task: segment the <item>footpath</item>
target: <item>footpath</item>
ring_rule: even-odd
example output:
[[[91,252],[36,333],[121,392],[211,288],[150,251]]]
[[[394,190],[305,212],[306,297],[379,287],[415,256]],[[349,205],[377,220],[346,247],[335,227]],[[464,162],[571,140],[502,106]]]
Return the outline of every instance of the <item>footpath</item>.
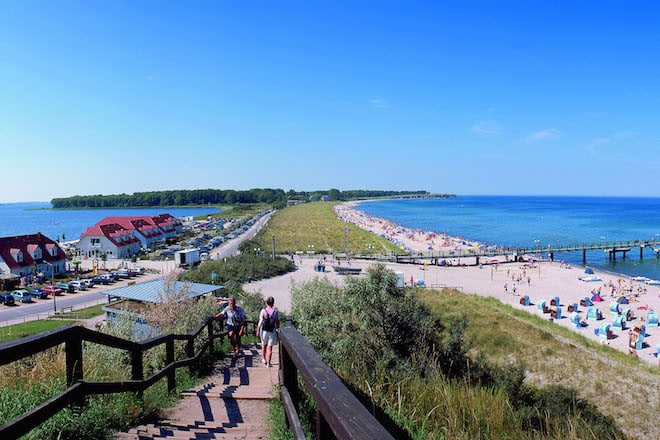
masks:
[[[278,349],[273,349],[272,368],[268,368],[262,363],[261,350],[257,345],[244,345],[241,355],[236,359],[225,357],[217,361],[211,374],[204,383],[196,388],[182,392],[182,399],[176,406],[164,410],[165,418],[156,423],[135,427],[126,432],[115,434],[114,438],[121,440],[180,439],[239,439],[252,440],[269,438],[266,422],[270,401],[277,394],[279,359]]]

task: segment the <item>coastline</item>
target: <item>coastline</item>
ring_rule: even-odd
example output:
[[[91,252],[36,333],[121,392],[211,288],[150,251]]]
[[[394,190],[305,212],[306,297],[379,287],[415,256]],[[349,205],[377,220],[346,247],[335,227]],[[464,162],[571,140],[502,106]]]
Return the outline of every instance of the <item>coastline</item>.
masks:
[[[568,265],[562,262],[537,261],[532,264],[502,260],[494,264],[441,266],[422,264],[406,264],[386,263],[387,268],[402,273],[407,285],[424,285],[431,288],[456,288],[465,293],[494,298],[517,309],[524,310],[557,324],[567,327],[593,341],[613,348],[625,353],[629,352],[629,341],[636,326],[645,325],[644,347],[631,353],[649,365],[659,365],[658,348],[660,341],[660,327],[647,327],[648,311],[660,312],[660,286],[634,281],[629,277],[598,270],[593,273],[601,280],[589,282],[579,280],[585,275],[584,267]],[[385,219],[369,216],[357,209],[355,201],[338,205],[338,217],[353,220],[355,225],[378,235],[388,232],[390,238],[415,251],[424,252],[432,236],[430,231],[412,230],[394,224]],[[345,278],[331,271],[319,273],[312,270],[317,257],[301,259],[298,270],[287,275],[244,285],[245,290],[268,292],[275,295],[277,307],[285,312],[290,310],[290,284],[311,280],[316,277],[327,278],[336,283],[343,283]],[[615,315],[610,312],[610,306],[622,297],[630,298],[629,304],[617,306],[622,310],[628,308],[631,319],[624,322],[625,328],[614,327],[613,322]],[[590,297],[600,288],[602,301],[593,303],[593,307],[602,314],[603,320],[587,320],[588,307],[580,305],[580,301]],[[448,246],[479,246],[482,244],[457,237],[449,237],[434,232],[436,246],[446,242]],[[539,309],[539,303],[545,301],[549,312],[556,307],[551,305],[551,301],[559,296],[561,317],[557,319]],[[571,320],[567,307],[576,305],[578,321],[586,322],[586,326],[578,328]],[[602,333],[594,331],[609,323],[612,338],[604,338]],[[365,269],[370,266],[371,262],[352,260],[351,265]],[[520,304],[526,295],[529,299],[529,305]]]
[[[461,287],[464,292],[494,297],[506,304],[550,318],[538,308],[538,303],[544,300],[549,307],[553,298],[559,297],[562,317],[552,322],[566,326],[591,339],[638,357],[650,364],[660,365],[660,331],[646,325],[649,311],[660,312],[660,286],[634,281],[631,276],[596,270],[593,274],[599,281],[581,281],[585,271],[583,266],[571,266],[560,262],[544,261],[536,262],[532,265],[499,259],[498,263],[487,266],[475,266],[445,267],[426,265],[415,265],[430,279],[445,281],[434,285]],[[463,248],[477,248],[484,245],[459,237],[450,237],[430,231],[416,231],[396,225],[386,219],[369,216],[360,210],[357,203],[350,202],[336,206],[336,212],[341,213],[344,219],[374,234],[385,225],[393,225],[397,235],[395,239],[414,252],[425,252],[429,237],[443,237],[445,247],[456,245]],[[596,321],[587,320],[587,307],[579,305],[581,301],[599,291],[603,301],[592,303],[604,318]],[[624,328],[614,327],[615,315],[609,309],[621,298],[626,298],[629,304],[617,306],[619,310],[629,310],[631,319],[624,323]],[[629,348],[629,341],[636,326],[645,325],[644,346],[639,350]],[[569,318],[568,306],[577,305],[578,319],[587,325],[578,329]],[[593,330],[600,329],[602,324],[610,324],[613,338],[604,338]],[[529,298],[529,306],[519,304],[526,294]],[[411,281],[418,284],[416,278],[411,273]],[[392,231],[390,226],[385,230]]]

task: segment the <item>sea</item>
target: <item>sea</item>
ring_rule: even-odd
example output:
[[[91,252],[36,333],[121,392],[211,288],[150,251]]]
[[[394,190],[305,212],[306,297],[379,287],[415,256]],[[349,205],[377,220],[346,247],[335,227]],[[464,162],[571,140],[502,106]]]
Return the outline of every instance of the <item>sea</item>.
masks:
[[[480,242],[486,245],[547,248],[548,244],[556,245],[656,239],[660,248],[660,198],[609,197],[525,196],[466,196],[451,198],[378,200],[359,203],[359,209],[369,215],[384,218],[409,228],[433,231]],[[660,260],[652,249],[646,248],[641,260],[638,248],[632,248],[624,260],[619,252],[615,261],[610,261],[607,253],[602,250],[587,251],[587,265],[616,274],[660,279]],[[562,260],[574,265],[583,265],[581,251],[554,254],[555,261]]]
[[[102,219],[107,216],[131,216],[154,215],[168,213],[175,217],[180,218],[185,216],[206,215],[219,212],[218,208],[133,208],[54,210],[49,202],[25,202],[21,203],[10,203],[0,204],[0,237],[33,234],[39,232],[54,240],[71,241],[79,239],[82,232]]]

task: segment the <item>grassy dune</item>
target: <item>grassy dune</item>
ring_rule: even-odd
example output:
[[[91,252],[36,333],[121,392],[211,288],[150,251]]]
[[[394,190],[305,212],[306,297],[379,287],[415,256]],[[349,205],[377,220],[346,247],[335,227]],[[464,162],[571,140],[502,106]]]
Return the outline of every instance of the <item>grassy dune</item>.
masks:
[[[301,251],[313,251],[319,253],[343,252],[347,250],[354,253],[403,253],[403,251],[382,238],[361,229],[354,225],[339,220],[331,208],[336,202],[312,202],[288,207],[276,213],[254,239],[261,243],[262,249],[271,249],[272,245],[271,239],[275,234],[275,245],[277,253],[281,253]],[[349,232],[345,233],[347,227]]]
[[[636,438],[649,439],[660,438],[660,427],[656,421],[660,411],[660,369],[648,365],[617,350],[595,343],[568,329],[551,323],[527,312],[515,309],[494,299],[467,294],[454,290],[422,291],[420,295],[433,311],[444,319],[453,315],[468,314],[470,324],[467,332],[474,342],[474,349],[483,353],[491,360],[501,363],[513,361],[525,364],[527,371],[527,381],[536,385],[559,384],[577,389],[580,396],[597,406],[603,414],[612,416],[622,429]]]

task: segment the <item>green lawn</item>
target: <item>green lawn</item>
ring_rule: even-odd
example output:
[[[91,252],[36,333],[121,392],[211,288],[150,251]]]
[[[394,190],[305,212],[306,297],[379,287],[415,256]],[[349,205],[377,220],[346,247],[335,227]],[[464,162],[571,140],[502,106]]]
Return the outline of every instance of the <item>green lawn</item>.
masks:
[[[70,319],[87,319],[102,315],[104,314],[101,308],[106,305],[104,304],[97,305],[82,309],[71,311],[73,312],[62,313],[58,315],[59,318]]]
[[[66,325],[76,323],[72,320],[36,320],[29,322],[11,325],[4,327],[0,327],[0,342],[5,342],[46,331],[52,330]]]
[[[388,254],[392,252],[403,253],[403,251],[387,241],[354,225],[341,221],[331,209],[336,202],[311,202],[285,208],[277,212],[255,238],[261,245],[262,249],[272,249],[272,236],[275,236],[276,253],[282,253],[300,251],[312,251],[320,253],[344,252],[346,247],[349,252],[366,254],[375,253]],[[345,233],[347,227],[349,232]]]

